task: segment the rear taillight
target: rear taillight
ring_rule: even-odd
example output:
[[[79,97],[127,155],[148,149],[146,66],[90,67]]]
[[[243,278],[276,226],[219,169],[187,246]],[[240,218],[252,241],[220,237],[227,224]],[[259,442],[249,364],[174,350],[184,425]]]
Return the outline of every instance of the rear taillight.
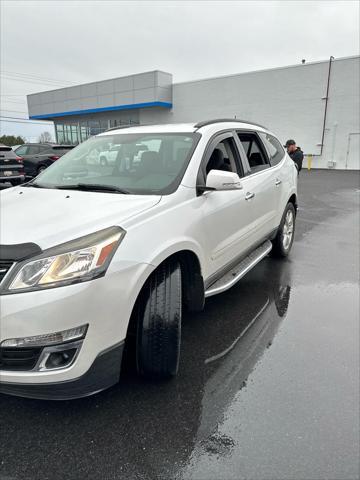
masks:
[[[23,163],[23,157],[18,156],[15,158],[18,163]]]
[[[58,160],[60,157],[55,155],[51,156],[49,158],[54,161]]]

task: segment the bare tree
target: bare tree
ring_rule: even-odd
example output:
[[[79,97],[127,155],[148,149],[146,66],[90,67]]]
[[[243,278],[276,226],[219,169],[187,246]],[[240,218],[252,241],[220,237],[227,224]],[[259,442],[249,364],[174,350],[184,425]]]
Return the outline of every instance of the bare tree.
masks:
[[[46,131],[42,133],[41,133],[38,139],[39,143],[47,143],[52,142],[52,138],[51,134],[47,131]]]

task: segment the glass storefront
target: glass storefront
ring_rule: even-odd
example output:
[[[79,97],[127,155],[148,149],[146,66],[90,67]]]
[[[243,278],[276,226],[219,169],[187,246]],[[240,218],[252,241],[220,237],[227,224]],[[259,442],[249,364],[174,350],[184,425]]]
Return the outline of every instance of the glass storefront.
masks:
[[[76,123],[72,122],[56,123],[55,128],[57,143],[62,144],[68,144],[75,145],[84,141],[90,137],[103,132],[110,128],[123,125],[139,124],[131,119],[127,121],[116,119],[102,119],[100,120],[82,120]]]

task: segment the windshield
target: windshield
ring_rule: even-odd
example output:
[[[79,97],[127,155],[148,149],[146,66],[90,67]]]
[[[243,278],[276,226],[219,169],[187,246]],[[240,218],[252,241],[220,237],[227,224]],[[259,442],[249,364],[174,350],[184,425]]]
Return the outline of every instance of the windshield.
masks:
[[[107,191],[116,190],[136,194],[169,194],[176,190],[181,181],[193,152],[200,137],[199,133],[164,133],[130,134],[122,133],[118,134],[94,137],[86,141],[67,153],[37,177],[33,185],[46,188],[74,188],[85,185],[87,190],[91,190],[91,186],[96,184],[96,190],[100,190],[103,185]]]

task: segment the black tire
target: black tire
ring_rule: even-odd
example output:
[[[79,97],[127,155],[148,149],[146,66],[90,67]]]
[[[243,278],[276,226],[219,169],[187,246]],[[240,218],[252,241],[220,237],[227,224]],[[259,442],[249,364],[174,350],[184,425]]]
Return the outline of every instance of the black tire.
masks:
[[[273,257],[283,258],[288,256],[290,252],[294,238],[295,228],[295,221],[296,215],[294,206],[292,203],[288,203],[286,207],[278,230],[276,236],[272,242],[273,246],[271,253]],[[288,237],[288,230],[289,232],[288,221],[289,216],[293,217],[292,218],[292,226],[291,235],[292,236]]]
[[[44,171],[47,167],[43,165],[41,166],[37,169],[37,175],[38,175]]]
[[[150,278],[144,288],[138,310],[136,348],[136,361],[138,373],[147,378],[164,379],[177,375],[180,354],[182,304],[181,271],[179,263],[170,261],[160,265]]]

